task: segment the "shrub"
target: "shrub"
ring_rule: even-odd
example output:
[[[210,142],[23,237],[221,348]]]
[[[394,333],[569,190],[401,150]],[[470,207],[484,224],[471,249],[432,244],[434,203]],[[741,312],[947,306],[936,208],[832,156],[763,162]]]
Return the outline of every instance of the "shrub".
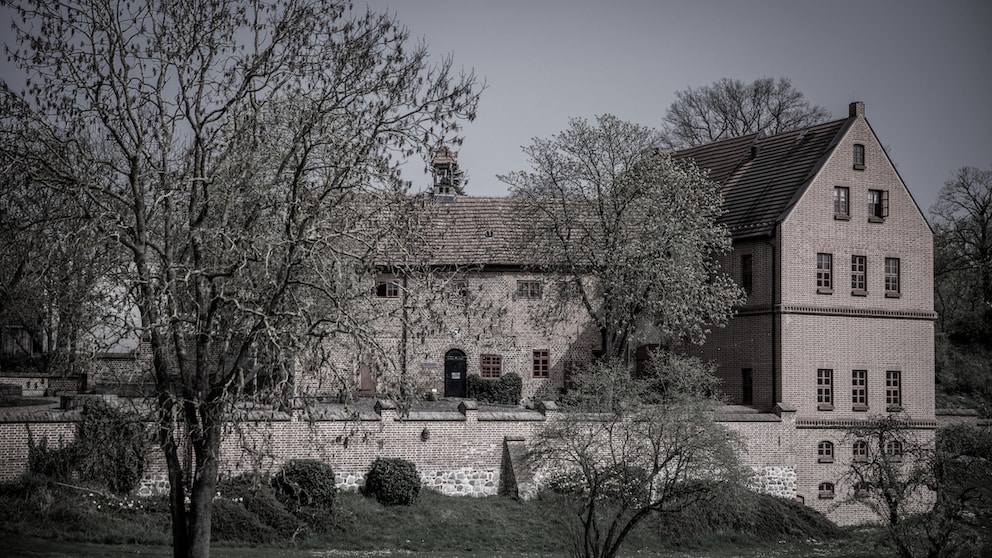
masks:
[[[501,404],[518,404],[522,396],[522,378],[514,373],[508,373],[497,379],[484,379],[476,374],[472,374],[467,377],[468,383],[468,395],[482,402]]]
[[[59,481],[66,481],[71,480],[73,467],[77,458],[75,444],[66,444],[59,448],[48,448],[48,437],[42,437],[36,444],[29,429],[28,434],[28,472]]]
[[[276,530],[263,523],[241,503],[222,498],[218,498],[213,501],[213,509],[211,535],[212,541],[241,541],[253,543],[260,543],[269,542],[278,538],[278,534]]]
[[[143,475],[146,440],[145,427],[138,415],[111,406],[100,400],[89,400],[84,407],[75,444],[79,457],[77,467],[81,479],[95,482],[118,494],[127,494],[137,487]]]
[[[390,459],[378,458],[373,463],[366,477],[365,488],[365,494],[374,497],[380,503],[386,505],[409,505],[413,503],[419,494],[421,486],[420,476],[413,463],[403,459]]]
[[[295,513],[302,508],[312,507],[322,509],[329,512],[333,510],[336,493],[336,481],[332,467],[328,464],[315,460],[294,460],[287,463],[274,477],[272,483],[278,497],[289,510]]]

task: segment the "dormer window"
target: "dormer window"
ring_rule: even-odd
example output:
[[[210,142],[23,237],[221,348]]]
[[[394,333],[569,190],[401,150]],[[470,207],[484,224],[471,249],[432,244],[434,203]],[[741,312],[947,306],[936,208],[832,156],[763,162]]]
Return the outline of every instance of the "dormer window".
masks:
[[[865,148],[863,144],[853,144],[853,168],[856,170],[865,170]]]

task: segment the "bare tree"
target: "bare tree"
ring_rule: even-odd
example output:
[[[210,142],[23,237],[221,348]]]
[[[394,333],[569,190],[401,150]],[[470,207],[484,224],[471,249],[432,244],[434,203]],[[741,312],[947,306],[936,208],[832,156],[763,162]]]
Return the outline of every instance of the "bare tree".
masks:
[[[725,324],[743,293],[720,269],[713,256],[730,250],[730,238],[726,228],[715,222],[721,213],[719,186],[706,180],[698,168],[673,161],[669,155],[654,149],[654,135],[651,130],[605,114],[592,123],[579,119],[570,120],[570,128],[548,140],[537,139],[525,150],[535,169],[501,176],[519,203],[529,253],[542,254],[534,266],[553,277],[542,301],[540,320],[561,321],[577,309],[591,319],[602,340],[602,358],[622,357],[636,330],[656,329],[670,346],[684,341],[703,342],[708,326]]]
[[[962,425],[943,428],[937,432],[935,445],[929,433],[914,429],[911,423],[898,417],[884,417],[849,430],[848,437],[856,452],[844,480],[851,491],[844,501],[865,507],[881,520],[898,552],[903,558],[953,556],[966,552],[977,552],[985,537],[975,535],[988,532],[992,519],[989,500],[992,477],[992,439],[986,431]]]
[[[697,359],[668,353],[655,354],[647,375],[633,377],[629,366],[620,360],[600,361],[574,376],[575,387],[564,402],[562,417],[549,422],[536,436],[531,456],[546,472],[546,484],[563,508],[563,517],[575,558],[611,558],[617,555],[624,541],[643,520],[656,514],[678,514],[713,496],[724,483],[742,484],[748,475],[738,462],[739,440],[713,419],[712,408],[717,402],[712,396],[717,382],[710,368]]]
[[[788,78],[773,79],[766,76],[749,83],[734,79],[724,78],[709,85],[676,92],[676,99],[669,107],[663,119],[662,136],[668,147],[680,149],[702,145],[714,141],[760,132],[771,135],[805,127],[827,120],[830,115],[826,109],[818,105],[812,105],[801,92],[795,89]]]
[[[246,388],[261,368],[267,368],[270,389],[291,394],[302,367],[293,364],[325,335],[362,335],[361,302],[369,298],[366,282],[382,232],[372,218],[407,202],[398,162],[445,142],[456,145],[460,119],[473,118],[480,88],[473,75],[455,75],[450,58],[431,64],[424,44],[409,45],[408,34],[390,15],[352,14],[346,2],[307,0],[247,2],[231,0],[120,3],[98,0],[71,2],[36,1],[15,6],[17,47],[10,53],[28,78],[23,94],[3,85],[3,95],[24,107],[39,148],[32,162],[40,180],[87,202],[80,206],[99,232],[117,243],[129,259],[125,288],[132,293],[142,320],[138,333],[152,343],[157,434],[168,469],[175,556],[207,556],[222,431],[236,404],[251,395]],[[192,462],[184,460],[186,443],[192,448]],[[2,148],[18,151],[17,143]]]
[[[935,289],[943,329],[961,339],[989,342],[992,337],[992,170],[983,170],[973,167],[963,167],[957,171],[954,179],[946,182],[930,212],[935,231]]]

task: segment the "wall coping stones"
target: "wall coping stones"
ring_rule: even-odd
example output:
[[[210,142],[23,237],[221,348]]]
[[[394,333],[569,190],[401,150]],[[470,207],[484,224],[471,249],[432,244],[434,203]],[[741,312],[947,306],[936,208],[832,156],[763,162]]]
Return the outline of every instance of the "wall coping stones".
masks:
[[[781,417],[775,414],[767,413],[715,413],[714,416],[716,422],[782,422]]]
[[[523,410],[502,411],[492,410],[487,411],[479,411],[478,418],[479,421],[544,421],[546,418],[544,414],[535,411]]]

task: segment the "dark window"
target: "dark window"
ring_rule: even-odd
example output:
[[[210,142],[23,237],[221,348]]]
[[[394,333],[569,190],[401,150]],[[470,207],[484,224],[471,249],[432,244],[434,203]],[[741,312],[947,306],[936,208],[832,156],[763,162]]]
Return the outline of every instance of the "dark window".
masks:
[[[518,280],[516,294],[518,298],[527,299],[540,299],[542,295],[542,285],[540,281],[528,280]]]
[[[864,145],[860,144],[853,144],[853,168],[856,170],[863,170],[865,167],[865,149]]]
[[[377,283],[376,290],[376,296],[380,298],[398,298],[400,291],[399,284],[394,280],[381,280]]]
[[[751,368],[742,368],[742,403],[745,405],[749,405],[753,403],[753,372]]]
[[[741,256],[741,286],[749,296],[752,292],[753,284],[753,258],[751,254],[746,254]]]
[[[484,378],[498,378],[501,376],[502,366],[502,358],[500,355],[492,354],[482,354],[480,357],[480,376]]]
[[[833,483],[825,482],[819,484],[818,489],[818,497],[821,499],[834,499],[834,487]]]
[[[888,216],[888,192],[881,190],[868,190],[867,197],[868,217],[870,221],[881,221]]]
[[[649,367],[652,355],[658,348],[658,344],[639,345],[635,352],[635,362],[634,377],[638,379],[643,379],[649,377],[650,373]]]
[[[549,350],[533,350],[533,377],[538,378],[545,378],[549,377],[550,363],[549,354]]]
[[[834,187],[833,196],[833,204],[835,217],[845,218],[849,217],[849,187]]]
[[[833,410],[832,391],[833,380],[832,375],[832,370],[828,369],[818,369],[817,374],[817,398],[818,410]]]
[[[852,370],[852,402],[854,410],[867,410],[867,370]]]
[[[819,292],[831,292],[832,288],[832,254],[824,253],[817,253],[816,284]]]
[[[832,463],[834,460],[834,446],[832,442],[828,441],[820,441],[817,450],[818,458],[818,462],[823,463]]]
[[[863,481],[861,481],[854,484],[854,496],[857,498],[861,498],[865,497],[869,494],[870,488],[870,484]]]
[[[901,397],[901,371],[886,371],[885,376],[885,390],[886,404],[888,408],[894,410],[900,408],[902,404]]]
[[[903,446],[900,440],[890,440],[885,443],[884,449],[885,457],[891,460],[900,460],[903,453]]]
[[[856,461],[863,461],[867,460],[868,456],[868,443],[863,440],[858,440],[854,442],[852,449],[852,458]]]
[[[866,266],[867,256],[853,255],[851,259],[851,289],[860,295],[866,292]]]
[[[898,297],[900,293],[900,262],[899,258],[885,258],[884,265],[884,275],[885,295],[888,297]]]

